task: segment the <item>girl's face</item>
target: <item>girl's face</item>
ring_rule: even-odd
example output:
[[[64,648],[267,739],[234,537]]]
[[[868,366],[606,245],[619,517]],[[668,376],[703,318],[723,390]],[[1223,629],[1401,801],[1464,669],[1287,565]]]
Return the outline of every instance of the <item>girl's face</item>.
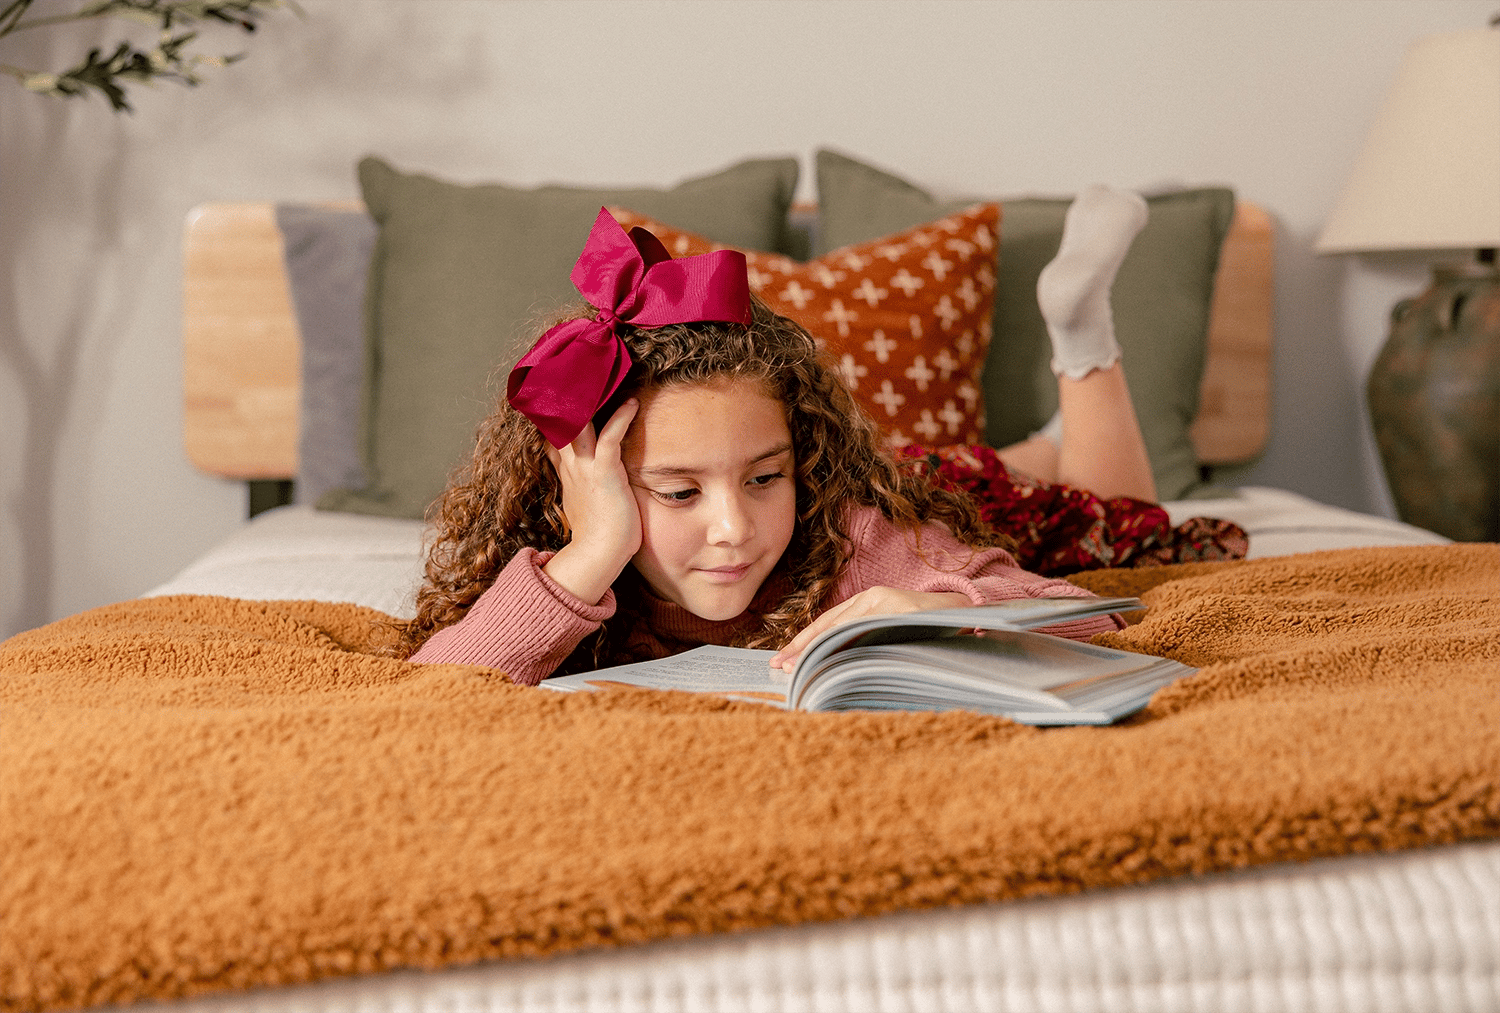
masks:
[[[726,620],[742,614],[779,560],[794,533],[796,492],[791,438],[782,405],[754,381],[738,380],[699,385],[669,387],[641,394],[638,412],[622,445],[622,456],[642,519],[643,543],[631,561],[654,593],[707,620]]]

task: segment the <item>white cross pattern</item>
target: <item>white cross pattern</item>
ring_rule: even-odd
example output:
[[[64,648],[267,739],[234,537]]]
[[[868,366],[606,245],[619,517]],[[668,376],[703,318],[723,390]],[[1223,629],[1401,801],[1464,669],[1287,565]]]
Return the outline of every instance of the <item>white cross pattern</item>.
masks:
[[[894,416],[899,408],[906,400],[905,396],[896,392],[890,380],[882,380],[880,392],[873,396],[871,400],[885,408],[888,415]]]
[[[943,427],[934,419],[931,409],[923,408],[920,420],[913,424],[913,429],[930,443],[935,441],[941,432]]]
[[[932,362],[940,370],[940,377],[944,382],[948,381],[960,365],[959,361],[954,359],[948,348],[942,348]]]
[[[928,389],[929,383],[939,375],[932,368],[927,365],[925,357],[918,354],[914,359],[912,365],[903,373],[906,377],[914,382],[918,390],[924,392]]]
[[[864,343],[864,348],[874,353],[878,362],[885,363],[889,360],[890,352],[898,347],[898,342],[893,339],[888,339],[883,329],[877,329],[872,332],[871,340]]]
[[[803,287],[796,279],[792,279],[785,288],[779,293],[779,297],[795,305],[799,310],[805,308],[808,303],[814,296],[814,292]]]
[[[927,257],[922,260],[921,265],[929,270],[937,280],[942,281],[951,269],[953,265],[941,257],[934,249],[928,253]]]
[[[814,266],[812,273],[816,281],[824,287],[829,289],[833,288],[846,277],[846,272],[835,271],[825,265],[820,264]]]
[[[861,271],[872,262],[873,258],[866,258],[851,250],[841,255],[839,262],[844,266],[853,271]]]
[[[868,374],[868,367],[859,364],[852,354],[846,352],[839,361],[840,372],[847,386],[852,390],[858,389],[860,379]]]
[[[889,281],[889,285],[901,289],[909,299],[915,292],[925,286],[924,280],[909,273],[903,266]]]
[[[822,315],[822,319],[835,325],[840,337],[847,337],[849,333],[849,324],[858,319],[858,313],[845,307],[840,299],[834,298],[830,310]]]
[[[868,276],[863,278],[859,287],[851,295],[863,299],[872,308],[877,307],[879,301],[889,295],[889,290],[877,287]]]
[[[958,238],[953,238],[946,241],[945,248],[957,254],[961,260],[967,261],[972,257],[975,252],[976,248],[974,244]]]
[[[956,389],[956,393],[962,398],[970,411],[974,411],[978,405],[980,393],[976,386],[967,380],[963,380]]]
[[[956,293],[964,304],[966,309],[972,312],[979,304],[982,297],[975,287],[972,278],[966,276],[962,280]]]
[[[956,435],[959,431],[959,427],[964,420],[964,415],[957,408],[953,400],[949,399],[945,403],[943,409],[939,411],[938,416],[946,425],[949,435]]]
[[[954,306],[950,297],[945,293],[932,311],[941,321],[942,330],[947,331],[964,315]]]

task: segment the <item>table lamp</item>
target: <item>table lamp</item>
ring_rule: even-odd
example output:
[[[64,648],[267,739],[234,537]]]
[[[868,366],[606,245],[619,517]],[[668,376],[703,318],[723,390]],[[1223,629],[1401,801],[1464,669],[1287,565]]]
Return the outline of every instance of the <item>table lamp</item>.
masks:
[[[1366,389],[1373,427],[1392,495],[1401,519],[1461,541],[1500,541],[1500,277],[1495,252],[1500,245],[1500,27],[1490,27],[1429,36],[1410,46],[1316,248],[1319,253],[1404,250],[1477,250],[1472,262],[1435,265],[1433,283],[1424,293],[1399,303],[1392,312],[1390,335],[1372,367]]]

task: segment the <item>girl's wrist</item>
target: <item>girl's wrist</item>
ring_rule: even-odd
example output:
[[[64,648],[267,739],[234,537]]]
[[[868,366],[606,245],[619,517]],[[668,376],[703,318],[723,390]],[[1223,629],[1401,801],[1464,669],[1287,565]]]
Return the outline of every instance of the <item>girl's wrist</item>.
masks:
[[[599,603],[629,561],[630,555],[620,556],[619,552],[597,548],[573,540],[562,547],[542,568],[550,579],[585,603],[595,605]]]

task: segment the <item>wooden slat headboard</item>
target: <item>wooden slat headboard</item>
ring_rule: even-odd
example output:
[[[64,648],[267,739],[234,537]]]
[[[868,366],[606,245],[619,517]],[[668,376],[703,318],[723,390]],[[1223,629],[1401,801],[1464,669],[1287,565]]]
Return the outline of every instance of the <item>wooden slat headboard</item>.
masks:
[[[207,473],[235,479],[287,479],[297,471],[300,382],[300,339],[283,264],[283,249],[272,202],[202,204],[188,215],[184,240],[184,444],[191,462]],[[1201,463],[1228,464],[1252,460],[1263,448],[1269,432],[1273,291],[1273,233],[1269,215],[1256,205],[1241,201],[1220,257],[1199,412],[1190,432]],[[335,204],[326,206],[358,208],[360,204]]]
[[[1243,463],[1254,459],[1265,448],[1270,426],[1272,345],[1274,325],[1274,255],[1272,222],[1265,210],[1251,203],[1238,202],[1230,232],[1222,246],[1212,307],[1206,364],[1200,390],[1199,411],[1189,431],[1199,462],[1207,465]]]
[[[284,253],[273,202],[207,203],[189,212],[184,232],[184,446],[192,463],[207,473],[235,479],[289,479],[297,472],[301,382],[300,336],[284,267]],[[331,207],[360,208],[357,203],[327,203]]]

